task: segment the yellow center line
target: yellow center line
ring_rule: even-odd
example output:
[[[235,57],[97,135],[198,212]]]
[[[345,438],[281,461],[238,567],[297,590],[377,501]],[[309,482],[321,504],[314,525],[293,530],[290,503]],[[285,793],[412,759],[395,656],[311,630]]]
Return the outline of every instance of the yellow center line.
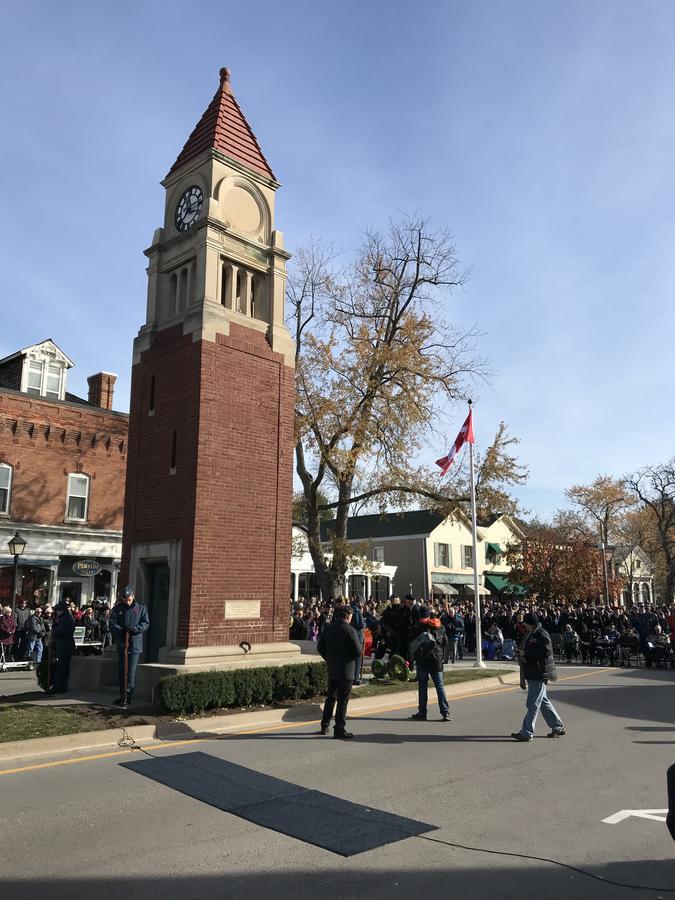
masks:
[[[232,736],[246,736],[320,724],[320,718],[249,729],[244,729],[223,734],[204,737],[194,737],[168,742],[159,742],[146,745],[154,750],[207,742],[219,738],[223,739]],[[140,747],[135,747],[96,754],[21,766],[0,771],[0,776],[9,775],[111,758],[139,752]],[[481,691],[468,692],[450,697],[450,703],[465,699],[482,697],[502,693],[520,691],[520,686],[502,686],[498,688]],[[417,703],[408,702],[394,706],[387,705],[350,713],[349,718],[364,717],[374,713],[398,711],[416,707]],[[598,668],[593,671],[559,678],[556,683],[564,681],[588,677],[613,670],[609,668]]]

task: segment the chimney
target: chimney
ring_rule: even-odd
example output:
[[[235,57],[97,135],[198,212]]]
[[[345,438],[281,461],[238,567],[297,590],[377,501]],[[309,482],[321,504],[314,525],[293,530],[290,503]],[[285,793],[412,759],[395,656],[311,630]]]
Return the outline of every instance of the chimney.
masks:
[[[105,409],[112,409],[114,387],[117,376],[106,372],[100,372],[87,378],[89,387],[88,402],[93,405]]]

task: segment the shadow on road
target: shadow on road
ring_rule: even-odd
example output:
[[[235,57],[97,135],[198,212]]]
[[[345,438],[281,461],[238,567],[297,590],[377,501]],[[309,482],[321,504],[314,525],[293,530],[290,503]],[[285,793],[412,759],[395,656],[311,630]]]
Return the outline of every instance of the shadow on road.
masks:
[[[635,862],[613,862],[603,866],[591,866],[587,870],[600,877],[637,885],[652,886],[652,890],[632,890],[601,882],[593,878],[555,866],[532,862],[510,866],[491,865],[488,854],[469,854],[478,862],[475,867],[457,864],[457,853],[467,860],[468,853],[414,839],[401,845],[402,858],[414,861],[421,855],[429,860],[429,866],[402,869],[398,867],[368,868],[367,861],[373,861],[375,851],[361,855],[339,866],[323,867],[333,856],[318,850],[315,868],[310,871],[303,869],[261,872],[169,875],[111,877],[104,875],[93,877],[2,879],[7,897],[47,897],[51,900],[70,900],[74,897],[95,897],[99,900],[118,900],[125,897],[141,897],[145,900],[240,900],[243,896],[256,900],[293,900],[336,896],[344,900],[389,900],[393,897],[424,896],[430,900],[451,897],[455,900],[495,897],[503,900],[610,900],[623,897],[643,898],[654,897],[654,889],[675,884],[675,863],[670,860]],[[289,854],[293,854],[297,843],[289,841]],[[446,867],[429,869],[445,859]],[[211,863],[221,867],[222,860],[214,858]]]
[[[673,690],[675,686],[675,673],[642,669],[624,672],[620,670],[615,673],[616,680],[615,685],[622,689],[615,691],[607,690],[605,686],[591,685],[572,685],[566,684],[556,685],[551,692],[551,697],[554,703],[562,702],[601,714],[652,722],[660,722],[675,725],[675,705],[673,701]],[[643,684],[621,684],[622,676],[634,680],[638,678]]]

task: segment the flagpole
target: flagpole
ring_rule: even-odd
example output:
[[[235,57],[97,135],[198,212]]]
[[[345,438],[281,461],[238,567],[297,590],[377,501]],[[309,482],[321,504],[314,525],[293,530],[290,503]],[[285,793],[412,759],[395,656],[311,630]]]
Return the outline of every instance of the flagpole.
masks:
[[[476,660],[473,667],[487,668],[482,658],[482,643],[481,612],[479,588],[477,541],[476,507],[475,498],[475,483],[473,442],[469,443],[471,520],[472,528],[473,556],[475,624],[476,630]],[[468,400],[469,410],[472,411],[472,401]]]

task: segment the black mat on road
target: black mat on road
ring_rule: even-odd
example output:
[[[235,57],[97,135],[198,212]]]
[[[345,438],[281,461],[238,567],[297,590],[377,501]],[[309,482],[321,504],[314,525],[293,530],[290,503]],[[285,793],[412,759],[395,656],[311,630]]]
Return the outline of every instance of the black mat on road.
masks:
[[[120,764],[125,767],[182,793],[251,822],[343,856],[350,856],[393,842],[436,829],[434,826],[338,798],[322,792],[311,790],[201,752],[142,759]]]

